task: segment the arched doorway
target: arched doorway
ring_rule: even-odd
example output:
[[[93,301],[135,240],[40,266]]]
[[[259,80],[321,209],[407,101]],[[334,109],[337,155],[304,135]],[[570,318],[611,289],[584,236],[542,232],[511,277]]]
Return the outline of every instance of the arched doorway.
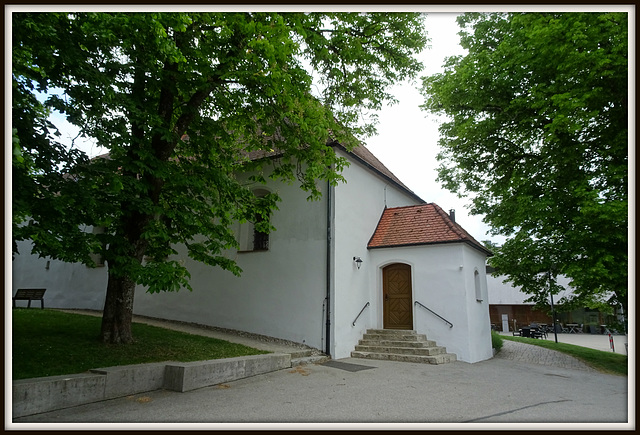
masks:
[[[396,329],[409,330],[413,329],[412,302],[411,266],[400,263],[394,263],[383,268],[383,327],[386,329]]]

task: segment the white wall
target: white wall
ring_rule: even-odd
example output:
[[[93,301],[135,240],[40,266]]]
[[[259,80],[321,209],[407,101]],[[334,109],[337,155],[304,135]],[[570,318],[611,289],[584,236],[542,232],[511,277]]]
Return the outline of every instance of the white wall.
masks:
[[[326,294],[326,197],[319,201],[306,201],[307,193],[301,190],[298,185],[270,182],[266,187],[272,191],[277,191],[283,200],[271,217],[271,223],[278,229],[270,234],[269,251],[241,252],[234,251],[226,253],[244,270],[240,278],[218,268],[212,268],[191,260],[183,252],[179,258],[185,261],[190,271],[193,292],[183,290],[177,293],[148,294],[138,290],[134,308],[134,313],[246,331],[294,341],[322,349],[324,338],[323,304]],[[326,185],[321,187],[324,196]]]
[[[32,243],[25,241],[17,243],[19,253],[11,263],[11,277],[12,297],[18,288],[46,288],[47,290],[44,296],[45,308],[65,308],[103,310],[107,281],[107,272],[105,267],[91,268],[78,264],[67,263],[47,258],[40,258],[30,254]],[[27,306],[25,301],[17,301],[16,306]],[[36,301],[35,306],[39,307],[40,303]]]
[[[379,292],[376,287],[376,276],[377,270],[371,259],[367,245],[375,230],[385,207],[395,207],[419,204],[416,199],[387,180],[373,173],[354,161],[343,173],[348,182],[338,185],[335,189],[335,263],[333,273],[335,292],[333,299],[333,312],[332,327],[334,334],[332,341],[332,355],[335,359],[348,357],[366,330],[379,327],[376,316]],[[360,270],[357,269],[353,259],[356,255],[363,260]],[[358,319],[354,327],[353,321],[368,301],[370,304]],[[342,156],[347,155],[339,151]]]
[[[488,291],[486,275],[486,255],[464,243],[462,246],[463,251],[464,265],[463,274],[465,281],[468,325],[468,350],[469,354],[468,359],[462,361],[475,362],[484,360],[493,357],[492,349]],[[475,274],[476,270],[478,273],[480,289],[481,300],[477,299]]]
[[[489,299],[489,303],[492,305],[535,305],[531,302],[523,302],[530,296],[520,291],[521,287],[514,287],[511,282],[504,283],[505,276],[499,276],[495,277],[488,273],[487,280]],[[559,301],[561,297],[572,295],[572,291],[569,285],[570,280],[564,276],[557,276],[557,283],[566,289],[553,297],[555,302]]]
[[[230,273],[189,259],[183,247],[178,247],[178,259],[184,261],[191,275],[192,293],[187,290],[150,294],[141,286],[137,286],[134,304],[134,314],[184,321],[241,330],[291,340],[322,349],[324,338],[323,304],[326,296],[326,195],[319,201],[306,201],[308,194],[300,189],[297,183],[289,184],[271,181],[266,188],[278,192],[283,199],[272,216],[271,222],[278,229],[270,235],[270,249],[265,252],[226,252],[244,271],[240,278]],[[30,255],[29,243],[20,243],[19,248],[22,255],[17,255],[12,264],[12,296],[19,287],[46,287],[45,308],[66,308],[103,309],[107,283],[107,271],[105,267],[93,269],[80,265],[50,260],[49,270],[45,269],[47,260]],[[319,186],[324,195],[328,187],[324,184]]]
[[[383,324],[382,301],[382,267],[395,262],[410,264],[412,270],[413,312],[414,328],[418,333],[426,334],[428,339],[435,340],[439,346],[445,346],[448,353],[455,353],[459,360],[472,363],[492,357],[488,301],[477,302],[475,294],[474,271],[478,268],[484,268],[485,260],[482,254],[462,243],[391,248],[373,249],[369,255],[376,270],[376,279],[375,286],[377,290],[376,325],[381,328]],[[414,304],[416,300],[452,323],[453,327],[423,308]],[[486,296],[486,284],[482,284],[484,293]],[[481,274],[481,284],[485,280]]]

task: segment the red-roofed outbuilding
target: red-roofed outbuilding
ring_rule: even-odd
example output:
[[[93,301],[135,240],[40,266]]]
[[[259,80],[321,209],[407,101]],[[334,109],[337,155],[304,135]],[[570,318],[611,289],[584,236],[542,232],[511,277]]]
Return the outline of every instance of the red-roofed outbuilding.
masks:
[[[448,243],[466,243],[486,254],[491,256],[491,252],[475,239],[435,203],[429,203],[420,205],[389,208],[384,210],[377,227],[368,244],[369,249],[424,245]]]

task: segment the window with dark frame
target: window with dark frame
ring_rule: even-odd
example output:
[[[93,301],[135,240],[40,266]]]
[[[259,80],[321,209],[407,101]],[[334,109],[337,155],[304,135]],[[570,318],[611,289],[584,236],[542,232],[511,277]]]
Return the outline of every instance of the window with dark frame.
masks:
[[[264,218],[260,215],[256,215],[256,221],[254,225],[253,244],[253,251],[265,251],[269,249],[269,233],[263,232],[257,229],[257,224],[264,221]]]

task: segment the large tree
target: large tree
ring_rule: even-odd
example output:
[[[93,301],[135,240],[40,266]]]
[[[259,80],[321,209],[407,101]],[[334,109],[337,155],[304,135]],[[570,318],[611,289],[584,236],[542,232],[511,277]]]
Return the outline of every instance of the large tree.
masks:
[[[383,13],[16,13],[12,14],[13,120],[20,151],[13,168],[14,241],[31,240],[34,254],[91,265],[97,253],[104,258],[109,269],[101,336],[105,342],[131,342],[131,321],[135,285],[144,285],[149,292],[174,291],[189,287],[189,271],[171,256],[177,243],[187,246],[190,258],[240,274],[240,268],[223,252],[238,245],[231,228],[231,223],[268,215],[279,201],[275,193],[258,199],[235,177],[239,171],[259,171],[261,164],[274,164],[274,178],[299,182],[312,198],[319,197],[318,180],[338,182],[345,161],[335,156],[331,140],[353,147],[355,137],[374,132],[375,111],[392,98],[387,89],[396,82],[416,76],[422,65],[412,57],[427,44],[420,14]],[[55,128],[46,119],[51,110],[59,111],[86,136],[108,150],[108,157],[92,159],[57,142]],[[251,161],[245,157],[252,151],[276,149],[282,154],[278,160]],[[261,230],[269,231],[268,220],[257,219]],[[48,95],[44,104],[36,96],[38,92]],[[85,231],[89,225],[103,230]]]
[[[575,291],[575,303],[591,305],[606,298],[626,308],[628,254],[628,15],[624,13],[470,13],[459,16],[461,44],[468,54],[447,58],[444,72],[423,79],[424,109],[446,115],[448,120],[441,125],[439,179],[447,189],[471,198],[471,213],[483,215],[495,235],[506,235],[506,241],[490,261],[497,271],[531,295],[530,299],[544,305],[549,293],[549,278],[562,274],[570,278]]]

